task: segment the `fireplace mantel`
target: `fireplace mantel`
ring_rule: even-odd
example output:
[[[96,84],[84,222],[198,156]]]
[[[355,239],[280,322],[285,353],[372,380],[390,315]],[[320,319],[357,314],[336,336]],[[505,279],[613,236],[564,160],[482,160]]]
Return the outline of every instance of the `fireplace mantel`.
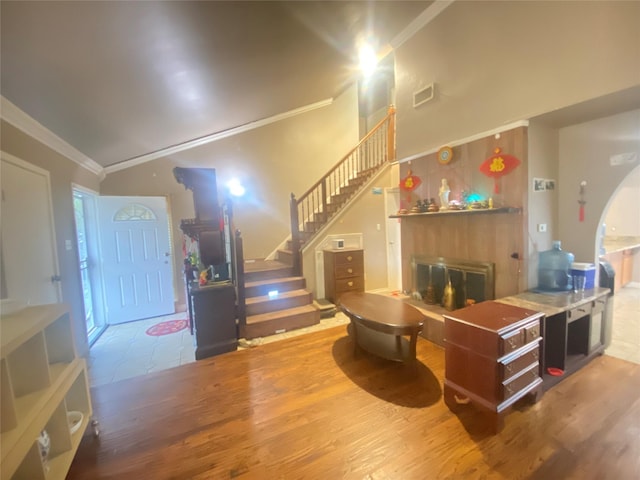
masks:
[[[390,215],[389,218],[407,218],[416,217],[439,216],[447,216],[451,215],[453,216],[473,214],[487,214],[510,213],[521,213],[522,209],[518,207],[499,207],[501,208],[485,209],[475,209],[453,210],[447,210],[435,212],[425,212],[401,214]]]

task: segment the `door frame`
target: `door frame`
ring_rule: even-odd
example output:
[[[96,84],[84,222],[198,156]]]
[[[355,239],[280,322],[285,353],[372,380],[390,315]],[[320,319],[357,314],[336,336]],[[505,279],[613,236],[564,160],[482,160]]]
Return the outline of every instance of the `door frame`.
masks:
[[[400,191],[399,187],[388,187],[384,189],[384,198],[386,225],[385,232],[385,244],[387,264],[387,278],[388,288],[392,291],[402,291],[402,255],[401,230],[399,220],[390,217],[397,214],[397,209],[394,211],[389,211],[390,198],[395,198],[398,209],[400,205]],[[390,247],[391,241],[397,241],[396,255],[393,256]],[[393,265],[397,265],[397,269],[392,268]],[[394,277],[394,271],[398,272]]]
[[[49,244],[51,248],[52,259],[53,263],[53,275],[60,279],[60,271],[57,247],[57,238],[54,219],[50,172],[33,164],[1,150],[0,151],[0,160],[6,162],[35,174],[44,177],[46,186],[46,192],[48,200],[47,210],[50,226],[50,232],[51,236]],[[59,280],[54,282],[55,290],[55,294],[57,298],[57,304],[63,301],[61,283]],[[3,265],[3,272],[6,270]]]
[[[90,204],[91,214],[88,222],[85,214],[85,228],[91,232],[87,239],[87,246],[90,250],[89,257],[94,257],[89,272],[90,278],[89,282],[92,290],[92,312],[97,329],[96,334],[90,335],[86,329],[87,341],[90,348],[107,328],[105,309],[105,296],[104,285],[102,281],[102,250],[97,219],[97,203],[96,199],[100,196],[99,192],[90,189],[81,185],[72,182],[72,197],[76,192],[80,192],[83,196],[83,203]],[[77,241],[77,226],[74,214],[74,226],[76,234],[76,243]],[[79,257],[78,259],[78,274],[81,278]],[[83,310],[86,316],[86,307],[83,296]]]

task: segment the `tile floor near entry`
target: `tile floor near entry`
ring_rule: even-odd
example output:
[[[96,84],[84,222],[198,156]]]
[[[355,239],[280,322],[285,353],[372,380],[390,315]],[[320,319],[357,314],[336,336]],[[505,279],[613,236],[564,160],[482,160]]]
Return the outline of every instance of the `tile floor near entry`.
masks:
[[[97,386],[174,367],[195,361],[195,350],[192,336],[188,328],[176,333],[156,337],[147,335],[145,330],[161,321],[187,318],[185,313],[179,313],[167,316],[148,319],[111,326],[107,329],[91,348],[87,360],[91,386]],[[319,324],[304,328],[249,341],[241,340],[239,348],[249,348],[276,341],[348,323],[348,318],[339,311],[334,317],[322,319]]]
[[[161,321],[187,318],[183,312],[172,315],[109,326],[91,348],[87,359],[91,386],[96,386],[120,380],[174,367],[195,361],[195,351],[193,345],[193,338],[188,327],[176,333],[160,336],[151,336],[146,334],[146,330]]]
[[[146,330],[160,321],[186,318],[186,313],[178,313],[168,316],[143,320],[109,327],[93,346],[90,351],[88,359],[90,382],[91,386],[102,385],[120,380],[174,367],[196,361],[193,340],[188,328],[176,333],[156,337],[147,335]],[[640,285],[632,285],[621,289],[614,297],[614,307],[612,341],[605,354],[640,364]],[[318,325],[271,336],[252,340],[247,344],[241,340],[241,346],[258,346],[262,344],[348,323],[348,318],[339,311],[335,317],[324,319]]]

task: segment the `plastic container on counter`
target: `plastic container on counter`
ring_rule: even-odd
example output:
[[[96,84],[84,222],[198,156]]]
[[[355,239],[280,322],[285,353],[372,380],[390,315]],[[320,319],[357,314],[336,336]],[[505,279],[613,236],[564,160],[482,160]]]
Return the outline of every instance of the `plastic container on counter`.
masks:
[[[539,256],[538,273],[538,289],[546,291],[567,291],[572,289],[572,285],[570,269],[574,259],[574,254],[562,250],[560,241],[557,240],[552,242],[552,249],[546,251],[540,252]]]
[[[571,274],[574,287],[574,290],[578,289],[593,289],[595,281],[595,264],[575,262],[571,266]],[[581,277],[585,277],[583,281]],[[583,286],[583,288],[578,287]]]

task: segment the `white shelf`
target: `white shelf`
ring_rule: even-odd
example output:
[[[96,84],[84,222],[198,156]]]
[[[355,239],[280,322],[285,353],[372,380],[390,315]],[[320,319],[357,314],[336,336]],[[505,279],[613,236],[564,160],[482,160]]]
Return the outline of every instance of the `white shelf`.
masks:
[[[15,314],[0,318],[2,386],[0,395],[2,430],[0,441],[0,478],[37,480],[64,479],[92,414],[85,360],[77,357],[74,345],[71,319],[64,305],[56,304],[27,308]],[[41,462],[37,440],[42,430],[46,430],[51,440],[51,447],[47,466]],[[70,435],[66,413],[71,410],[81,411],[84,417],[81,427],[74,435]]]

